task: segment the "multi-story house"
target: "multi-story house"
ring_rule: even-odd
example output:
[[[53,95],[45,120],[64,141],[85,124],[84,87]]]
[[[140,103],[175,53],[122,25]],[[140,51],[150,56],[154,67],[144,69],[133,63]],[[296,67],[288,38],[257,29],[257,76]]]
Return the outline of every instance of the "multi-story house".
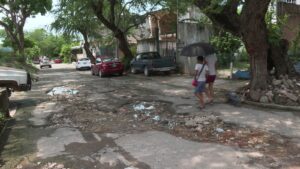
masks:
[[[277,3],[277,15],[280,17],[286,17],[286,22],[283,27],[282,29],[283,33],[283,39],[287,39],[291,44],[293,42],[299,33],[300,31],[300,0],[279,0]]]
[[[185,56],[180,56],[180,52],[183,47],[189,45],[193,43],[202,42],[209,42],[209,40],[211,33],[210,29],[207,26],[199,24],[200,19],[204,16],[198,8],[194,6],[188,8],[187,13],[178,15],[167,10],[161,10],[155,11],[149,14],[145,21],[145,23],[139,26],[137,43],[137,52],[158,51],[163,56],[177,56],[176,59],[181,71],[185,73],[190,73],[194,72],[194,65],[196,62],[195,58],[189,58]]]

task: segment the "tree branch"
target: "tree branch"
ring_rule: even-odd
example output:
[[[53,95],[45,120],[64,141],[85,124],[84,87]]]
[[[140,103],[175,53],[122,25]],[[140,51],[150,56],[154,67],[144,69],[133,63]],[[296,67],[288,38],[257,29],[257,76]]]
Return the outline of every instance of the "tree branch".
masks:
[[[115,12],[116,0],[110,0],[110,22],[114,24],[115,24]]]
[[[117,18],[117,24],[115,25],[119,26],[122,19],[121,20],[122,12],[123,14],[127,6],[128,5],[130,4],[134,1],[132,0],[131,1],[127,1],[123,6],[120,12],[119,13],[118,17]]]
[[[237,36],[240,36],[240,25],[241,19],[238,13],[238,7],[241,1],[242,0],[228,0],[226,4],[222,5],[214,3],[210,0],[196,0],[195,5],[199,7],[212,21],[226,30]]]

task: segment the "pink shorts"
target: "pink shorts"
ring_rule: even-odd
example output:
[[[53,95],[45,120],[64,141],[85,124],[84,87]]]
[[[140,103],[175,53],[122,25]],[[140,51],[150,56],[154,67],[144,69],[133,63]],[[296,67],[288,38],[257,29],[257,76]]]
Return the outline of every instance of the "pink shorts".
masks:
[[[216,75],[208,75],[206,78],[206,83],[214,83],[215,79],[216,79]]]

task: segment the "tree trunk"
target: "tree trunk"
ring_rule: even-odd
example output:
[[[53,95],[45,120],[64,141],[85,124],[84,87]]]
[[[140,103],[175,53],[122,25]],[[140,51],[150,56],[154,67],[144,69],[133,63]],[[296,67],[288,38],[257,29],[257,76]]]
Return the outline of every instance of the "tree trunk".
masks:
[[[287,53],[289,45],[288,46],[288,41],[282,39],[279,44],[271,44],[270,47],[268,61],[268,70],[269,70],[275,67],[275,73],[278,78],[281,75],[291,74],[294,73],[294,69],[292,65],[289,60]]]
[[[133,58],[133,55],[129,47],[129,45],[127,39],[125,35],[122,31],[118,30],[117,30],[115,34],[115,36],[119,41],[119,47],[122,52],[123,52],[124,56],[127,59],[125,60],[129,60]]]
[[[24,45],[25,47],[24,42],[25,41],[24,38],[25,40],[24,35],[23,26],[21,29],[20,27],[19,34],[19,42],[17,43],[19,43],[18,47],[19,45],[19,53],[23,60],[25,60],[25,52]]]
[[[84,39],[84,49],[86,52],[87,56],[91,61],[91,63],[95,64],[95,58],[90,50],[90,45],[88,41],[88,38],[87,33],[83,32],[80,33],[83,35]]]
[[[267,27],[264,19],[265,14],[267,10],[268,4],[267,2],[257,2],[252,1],[246,1],[245,7],[248,8],[242,13],[241,24],[241,31],[242,39],[245,44],[245,46],[250,58],[251,75],[250,88],[250,98],[255,101],[259,101],[261,95],[261,91],[265,90],[267,87],[268,72],[267,69],[267,59],[268,55],[269,47],[267,32]],[[261,8],[258,7],[261,6]]]
[[[127,65],[133,57],[133,55],[129,47],[129,46],[125,32],[126,31],[122,31],[116,24],[114,19],[112,19],[114,14],[113,9],[115,8],[116,4],[117,3],[111,3],[110,6],[111,18],[109,21],[106,17],[105,19],[103,12],[104,14],[103,8],[104,10],[103,1],[98,1],[98,3],[91,3],[91,7],[93,8],[96,15],[101,23],[114,33],[114,35],[119,41],[119,47],[122,52],[123,52],[124,56],[125,65]]]

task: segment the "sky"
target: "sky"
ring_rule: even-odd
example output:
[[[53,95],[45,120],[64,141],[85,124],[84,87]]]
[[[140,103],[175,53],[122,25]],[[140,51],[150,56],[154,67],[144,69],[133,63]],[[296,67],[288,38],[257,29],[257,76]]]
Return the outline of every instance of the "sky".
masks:
[[[28,18],[26,24],[25,22],[24,30],[27,31],[31,31],[35,29],[42,28],[48,29],[48,31],[50,27],[49,25],[54,21],[54,17],[51,13],[47,13],[47,14],[43,16],[41,15],[37,15],[34,17],[32,17]],[[52,7],[54,8],[59,2],[59,0],[53,0]]]
[[[31,31],[38,28],[42,28],[49,29],[49,25],[54,21],[54,16],[50,14],[46,14],[45,16],[38,15],[33,18],[32,17],[28,19],[25,25],[24,30],[27,31]]]

